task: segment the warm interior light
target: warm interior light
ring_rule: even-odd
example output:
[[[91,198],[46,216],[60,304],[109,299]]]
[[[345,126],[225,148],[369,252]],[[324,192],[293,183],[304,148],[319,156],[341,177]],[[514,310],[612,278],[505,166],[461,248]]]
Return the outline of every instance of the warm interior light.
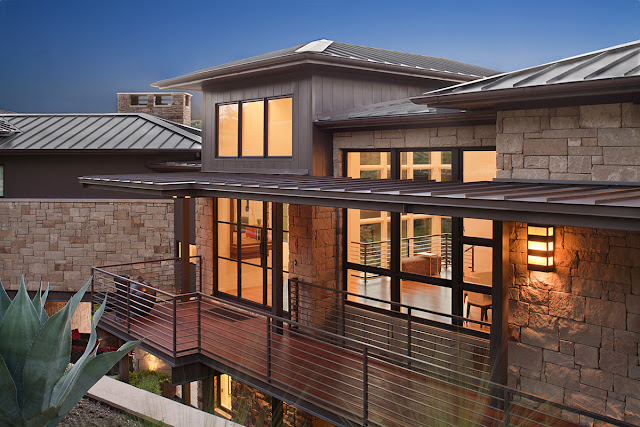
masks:
[[[528,225],[528,239],[527,243],[528,263],[529,270],[549,271],[553,270],[554,262],[554,227],[550,226]]]

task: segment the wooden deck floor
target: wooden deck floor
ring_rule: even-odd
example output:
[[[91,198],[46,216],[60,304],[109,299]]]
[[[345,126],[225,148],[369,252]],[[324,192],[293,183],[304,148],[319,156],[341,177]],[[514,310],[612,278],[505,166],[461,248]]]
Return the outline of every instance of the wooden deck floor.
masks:
[[[216,361],[278,388],[305,401],[344,417],[345,424],[360,423],[366,411],[370,424],[390,426],[454,425],[497,425],[502,416],[501,412],[490,408],[488,396],[476,392],[474,386],[455,385],[391,360],[378,357],[369,350],[366,366],[361,349],[350,349],[338,342],[332,343],[326,337],[320,338],[290,328],[286,325],[277,333],[269,330],[268,318],[256,312],[243,311],[214,301],[203,300],[199,303],[192,300],[176,303],[176,337],[175,350],[178,357],[200,352]],[[157,304],[151,312],[143,317],[136,317],[128,323],[117,318],[115,312],[106,312],[101,321],[136,338],[145,338],[145,344],[156,349],[159,354],[172,355],[174,350],[173,331],[173,304]],[[530,421],[517,425],[539,425],[541,418],[526,414]],[[562,425],[557,419],[553,419],[553,425]]]

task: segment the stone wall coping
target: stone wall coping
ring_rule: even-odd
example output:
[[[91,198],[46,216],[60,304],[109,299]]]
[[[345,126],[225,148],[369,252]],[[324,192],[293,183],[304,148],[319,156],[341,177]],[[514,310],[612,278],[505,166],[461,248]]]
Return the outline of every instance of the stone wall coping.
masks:
[[[126,203],[140,202],[149,203],[173,203],[173,199],[92,199],[62,198],[0,198],[0,202],[13,202],[46,203],[119,203],[117,202]]]

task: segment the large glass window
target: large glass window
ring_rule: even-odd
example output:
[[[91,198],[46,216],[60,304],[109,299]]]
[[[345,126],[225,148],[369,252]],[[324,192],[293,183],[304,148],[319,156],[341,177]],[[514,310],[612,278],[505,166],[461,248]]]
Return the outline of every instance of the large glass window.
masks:
[[[264,101],[250,102],[242,103],[242,156],[264,156]]]
[[[272,245],[273,231],[271,222],[272,208],[271,203],[258,201],[218,198],[216,207],[217,225],[216,247],[218,272],[217,277],[217,291],[223,294],[254,303],[267,306],[271,306],[272,262]],[[288,269],[288,205],[284,204],[283,209],[283,254],[287,254],[283,259],[282,269],[285,273]]]
[[[268,156],[292,156],[292,98],[281,98],[279,99],[272,99],[268,100]]]
[[[491,290],[493,283],[493,222],[488,220],[446,217],[424,213],[397,213],[352,209],[346,209],[346,230],[348,245],[346,264],[346,288],[351,294],[348,299],[352,303],[406,313],[410,311],[412,316],[485,333],[490,331],[489,326],[478,322],[490,323],[492,311]],[[436,182],[492,180],[495,176],[495,151],[487,150],[452,148],[441,150],[392,149],[387,151],[352,151],[347,153],[345,175],[354,178],[386,179],[394,177],[407,180]],[[396,228],[399,242],[392,240]],[[399,303],[399,305],[377,301],[376,299]]]
[[[287,157],[292,156],[293,146],[293,106],[291,97],[253,100],[217,105],[217,121],[218,125],[217,140],[217,153],[219,157]]]
[[[220,105],[218,108],[218,156],[229,156],[234,157],[238,155],[238,104],[229,104],[227,105]]]

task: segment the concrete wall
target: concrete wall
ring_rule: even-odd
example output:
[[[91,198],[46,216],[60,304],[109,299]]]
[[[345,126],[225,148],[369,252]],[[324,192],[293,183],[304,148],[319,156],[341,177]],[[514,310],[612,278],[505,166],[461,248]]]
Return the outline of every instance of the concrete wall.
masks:
[[[416,148],[475,147],[491,147],[496,145],[496,134],[495,127],[491,125],[482,125],[478,126],[467,126],[431,128],[384,130],[380,131],[338,132],[334,134],[333,143],[333,154],[334,176],[342,176],[342,150],[351,149]]]
[[[554,272],[536,272],[526,269],[527,233],[525,224],[514,223],[510,231],[510,263],[511,279],[509,293],[509,377],[510,385],[531,393],[635,423],[640,423],[640,373],[639,358],[640,332],[640,233],[556,226],[555,251],[556,267]]]
[[[498,112],[496,145],[498,154],[498,178],[603,181],[640,181],[640,105],[628,103],[617,104],[587,105],[572,107],[535,109]]]
[[[37,289],[39,282],[50,283],[51,291],[76,291],[91,277],[91,266],[139,261],[155,258],[173,257],[173,200],[81,200],[57,199],[53,200],[3,199],[0,203],[0,274],[6,289],[17,289],[21,275],[24,274],[29,289]]]

